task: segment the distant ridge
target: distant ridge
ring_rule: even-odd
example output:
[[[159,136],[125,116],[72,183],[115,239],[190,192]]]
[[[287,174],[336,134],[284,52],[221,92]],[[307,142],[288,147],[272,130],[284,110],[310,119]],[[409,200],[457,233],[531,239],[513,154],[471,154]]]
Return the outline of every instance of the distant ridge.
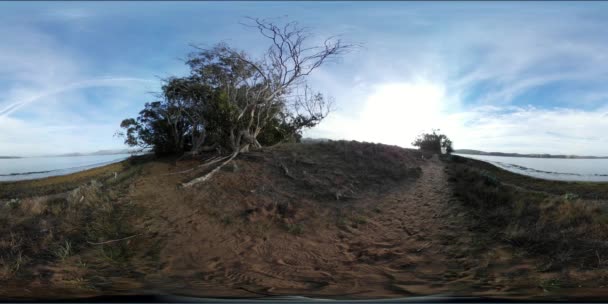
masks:
[[[310,138],[306,137],[308,138],[302,138],[301,141],[303,143],[313,143],[326,142],[330,141],[330,139],[324,138]]]
[[[0,159],[17,159],[22,157],[12,156],[0,156]]]
[[[138,150],[120,149],[116,149],[114,150],[101,150],[93,152],[83,153],[75,152],[77,153],[68,153],[56,155],[52,156],[67,157],[83,156],[104,155],[127,154],[132,153],[136,153],[140,151]]]
[[[480,155],[494,156],[517,157],[540,158],[553,158],[576,159],[608,159],[608,156],[590,156],[568,155],[563,155],[541,154],[526,154],[514,153],[492,152],[487,152],[478,150],[466,149],[458,149],[453,152],[459,154]]]

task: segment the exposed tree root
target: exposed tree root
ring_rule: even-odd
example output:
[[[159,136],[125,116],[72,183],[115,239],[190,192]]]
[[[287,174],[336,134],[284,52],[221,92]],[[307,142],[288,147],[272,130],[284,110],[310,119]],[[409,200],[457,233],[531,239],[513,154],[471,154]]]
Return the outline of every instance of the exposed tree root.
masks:
[[[197,184],[200,183],[204,182],[208,180],[223,167],[235,158],[239,153],[240,152],[235,152],[225,161],[208,173],[203,176],[194,179],[186,183],[183,183],[182,186],[183,188],[187,188]],[[220,161],[221,160],[215,160],[217,161],[213,161],[213,163]],[[212,163],[206,163],[208,164],[204,164],[204,165],[208,165]]]

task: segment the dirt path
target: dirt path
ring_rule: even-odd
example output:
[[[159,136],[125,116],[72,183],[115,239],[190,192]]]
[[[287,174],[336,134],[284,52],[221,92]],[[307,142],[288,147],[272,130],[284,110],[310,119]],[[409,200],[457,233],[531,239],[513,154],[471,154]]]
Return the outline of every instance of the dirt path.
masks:
[[[168,165],[158,164],[151,168],[146,180],[136,183],[130,198],[145,205],[150,212],[138,225],[152,237],[164,240],[158,255],[158,265],[142,264],[139,271],[144,273],[148,288],[173,293],[204,296],[294,295],[373,298],[439,294],[491,294],[511,292],[513,286],[487,273],[498,270],[506,276],[523,271],[520,262],[513,264],[512,255],[497,248],[490,254],[475,257],[471,251],[472,235],[466,228],[465,216],[453,202],[443,164],[436,158],[426,161],[422,176],[413,183],[405,183],[387,194],[366,196],[350,203],[353,207],[343,206],[342,217],[333,222],[331,211],[316,210],[313,217],[314,225],[299,235],[294,235],[265,222],[245,223],[224,218],[219,214],[211,212],[208,205],[216,203],[238,205],[240,202],[229,202],[204,191],[175,191],[176,180],[168,182],[158,175],[170,170]],[[348,219],[347,224],[340,224],[343,219]]]

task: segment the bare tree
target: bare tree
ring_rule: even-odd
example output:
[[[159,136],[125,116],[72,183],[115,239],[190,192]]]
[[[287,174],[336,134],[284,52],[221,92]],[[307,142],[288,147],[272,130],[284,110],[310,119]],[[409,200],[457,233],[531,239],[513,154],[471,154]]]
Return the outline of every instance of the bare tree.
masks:
[[[320,93],[313,94],[306,84],[306,78],[315,70],[330,60],[339,57],[352,49],[354,45],[345,43],[337,37],[329,37],[319,45],[308,45],[310,33],[295,22],[289,22],[282,27],[264,19],[248,18],[250,22],[247,26],[257,29],[260,34],[271,42],[269,48],[259,60],[252,59],[245,53],[231,48],[225,44],[219,44],[210,49],[198,48],[198,52],[191,55],[188,62],[193,72],[192,77],[210,86],[219,87],[229,109],[227,131],[233,156],[221,166],[235,157],[238,153],[247,151],[252,147],[257,148],[262,147],[257,138],[273,119],[280,115],[286,125],[295,130],[316,125],[329,113],[331,103],[327,102]],[[303,94],[297,94],[298,88],[303,89]],[[204,181],[210,177],[201,177]]]
[[[260,60],[254,60],[245,54],[222,44],[210,49],[202,49],[190,59],[189,64],[198,72],[198,76],[221,86],[225,91],[229,103],[236,108],[230,132],[231,143],[233,151],[240,152],[247,151],[251,146],[260,147],[257,137],[270,120],[289,103],[294,103],[292,94],[296,88],[304,86],[306,77],[327,61],[343,54],[353,47],[332,36],[325,40],[322,45],[314,46],[307,45],[310,34],[293,21],[281,27],[265,20],[249,18],[252,24],[248,25],[257,29],[261,35],[271,41],[270,46]],[[328,103],[320,102],[321,98],[299,98],[297,104],[299,110],[312,110]],[[315,114],[328,111],[316,109]]]

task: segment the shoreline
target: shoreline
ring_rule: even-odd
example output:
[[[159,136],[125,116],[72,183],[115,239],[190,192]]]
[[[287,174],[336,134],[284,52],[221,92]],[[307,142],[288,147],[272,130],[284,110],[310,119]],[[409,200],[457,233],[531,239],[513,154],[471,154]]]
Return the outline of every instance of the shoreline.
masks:
[[[113,176],[115,172],[119,173],[127,169],[130,165],[131,157],[123,160],[80,171],[70,173],[62,175],[51,176],[39,178],[13,181],[0,181],[0,199],[7,199],[49,195],[56,194],[71,190],[93,179],[105,180]]]
[[[8,167],[0,171],[0,183],[9,182],[13,182],[40,179],[57,176],[67,175],[100,167],[125,160],[134,155],[131,154],[122,154],[120,155],[107,155],[100,158],[92,158],[71,162],[60,162],[56,163],[51,157],[42,157],[43,160],[35,161],[31,163],[26,160],[26,158],[21,158],[12,160],[8,160]]]
[[[475,157],[478,156],[485,157],[485,156],[505,158],[522,158],[520,157],[485,155],[479,155],[455,153],[451,155],[483,162],[494,166],[511,173],[533,178],[547,181],[564,182],[568,183],[573,182],[598,183],[608,183],[608,174],[598,172],[594,173],[584,173],[566,172],[548,171],[534,168],[512,162],[485,159]],[[589,159],[591,158],[586,158],[585,160],[605,160],[601,158]],[[570,159],[573,160],[582,160],[584,159],[580,158],[578,159]],[[543,158],[545,159],[559,159],[557,158]]]
[[[564,195],[570,193],[577,194],[579,197],[587,199],[595,199],[608,197],[608,182],[602,181],[582,181],[578,180],[574,181],[556,180],[545,179],[534,176],[519,173],[511,171],[486,161],[457,155],[451,155],[454,162],[469,165],[472,169],[481,170],[494,176],[507,184],[514,185],[535,191],[538,191],[555,195]]]

